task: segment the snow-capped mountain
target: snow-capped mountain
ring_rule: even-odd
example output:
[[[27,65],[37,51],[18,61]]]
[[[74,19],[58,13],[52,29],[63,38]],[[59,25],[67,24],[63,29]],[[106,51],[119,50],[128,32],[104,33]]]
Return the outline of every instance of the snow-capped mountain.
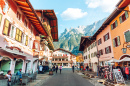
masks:
[[[71,52],[76,55],[79,53],[83,53],[79,51],[79,48],[81,36],[92,36],[100,27],[105,20],[106,18],[103,19],[98,21],[97,21],[90,25],[86,26],[79,26],[76,28],[70,27],[72,28],[68,29],[66,28],[63,33],[60,34],[59,38],[59,42],[54,42],[55,49],[60,48],[62,48]]]

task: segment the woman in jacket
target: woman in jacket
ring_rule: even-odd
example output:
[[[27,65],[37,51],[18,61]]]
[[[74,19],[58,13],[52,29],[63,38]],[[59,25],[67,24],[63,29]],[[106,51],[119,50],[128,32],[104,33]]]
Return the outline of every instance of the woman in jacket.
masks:
[[[60,69],[60,73],[61,75],[62,66],[61,64],[59,68]]]

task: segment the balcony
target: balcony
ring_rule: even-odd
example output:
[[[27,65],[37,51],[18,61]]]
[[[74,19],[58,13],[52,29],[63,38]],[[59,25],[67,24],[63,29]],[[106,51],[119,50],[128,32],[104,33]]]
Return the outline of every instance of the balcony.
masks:
[[[54,56],[51,58],[68,58],[68,56]]]
[[[52,61],[52,63],[73,63],[73,61]]]

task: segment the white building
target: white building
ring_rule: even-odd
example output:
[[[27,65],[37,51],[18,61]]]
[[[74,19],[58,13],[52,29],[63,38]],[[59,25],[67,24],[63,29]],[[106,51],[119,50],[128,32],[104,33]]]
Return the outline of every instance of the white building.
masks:
[[[62,65],[64,67],[71,67],[72,65],[76,65],[76,56],[74,55],[70,52],[63,49],[59,49],[61,48],[58,49],[53,52],[52,63],[54,65]]]

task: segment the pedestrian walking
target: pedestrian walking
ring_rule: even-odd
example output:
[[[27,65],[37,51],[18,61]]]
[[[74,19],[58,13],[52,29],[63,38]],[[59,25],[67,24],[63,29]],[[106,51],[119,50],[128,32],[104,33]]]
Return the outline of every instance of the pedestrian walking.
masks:
[[[128,80],[129,78],[129,69],[127,65],[125,68],[126,79]]]
[[[87,65],[86,67],[86,71],[89,71],[89,66]]]
[[[72,70],[74,74],[74,65],[72,65]]]
[[[60,75],[62,70],[62,65],[61,64],[59,68],[60,70]]]
[[[11,76],[11,70],[9,70],[5,76],[6,77],[8,78],[8,86],[10,86],[9,83],[10,81],[11,83],[11,78],[12,74]]]
[[[58,65],[56,65],[56,74],[58,70]]]

